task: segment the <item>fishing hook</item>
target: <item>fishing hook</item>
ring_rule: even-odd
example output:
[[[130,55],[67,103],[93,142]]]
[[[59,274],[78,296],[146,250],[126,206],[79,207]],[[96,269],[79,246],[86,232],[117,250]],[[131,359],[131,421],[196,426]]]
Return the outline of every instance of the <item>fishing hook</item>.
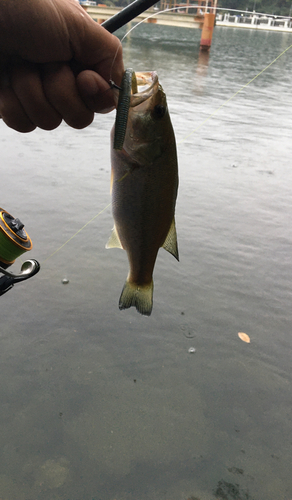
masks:
[[[122,87],[121,87],[116,84],[115,83],[113,80],[109,80],[109,84],[111,89],[116,89],[120,91],[122,90]]]

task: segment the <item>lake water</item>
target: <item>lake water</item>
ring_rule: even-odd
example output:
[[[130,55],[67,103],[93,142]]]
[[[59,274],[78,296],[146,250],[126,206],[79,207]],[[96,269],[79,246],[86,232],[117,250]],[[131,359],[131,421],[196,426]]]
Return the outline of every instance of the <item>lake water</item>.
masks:
[[[98,116],[90,127],[80,132],[63,125],[53,132],[37,131],[22,136],[0,123],[1,161],[1,206],[24,222],[35,246],[28,256],[41,261],[41,273],[1,297],[0,350],[0,497],[4,500],[292,500],[292,374],[292,226],[292,75],[291,66],[292,48],[231,100],[227,101],[292,43],[291,34],[216,28],[209,57],[199,57],[200,31],[142,24],[123,42],[126,65],[138,70],[156,70],[166,93],[178,144],[180,184],[176,218],[181,263],[161,249],[155,268],[154,308],[151,318],[142,317],[133,308],[120,312],[117,303],[129,268],[125,251],[104,249],[111,231],[109,134],[115,115]],[[66,241],[102,210],[106,209],[57,252]],[[250,335],[250,345],[239,340],[238,331]],[[16,273],[20,267],[19,260],[12,268]]]

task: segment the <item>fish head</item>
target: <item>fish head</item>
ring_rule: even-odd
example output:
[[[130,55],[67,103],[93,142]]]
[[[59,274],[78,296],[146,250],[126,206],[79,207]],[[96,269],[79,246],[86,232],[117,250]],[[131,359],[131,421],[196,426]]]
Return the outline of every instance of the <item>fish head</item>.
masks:
[[[162,155],[163,151],[167,146],[167,139],[169,133],[173,133],[167,105],[166,96],[159,82],[156,72],[144,72],[142,73],[136,73],[138,88],[138,92],[131,95],[130,106],[124,145],[124,149],[131,157],[131,158],[139,163],[149,163],[153,162]]]

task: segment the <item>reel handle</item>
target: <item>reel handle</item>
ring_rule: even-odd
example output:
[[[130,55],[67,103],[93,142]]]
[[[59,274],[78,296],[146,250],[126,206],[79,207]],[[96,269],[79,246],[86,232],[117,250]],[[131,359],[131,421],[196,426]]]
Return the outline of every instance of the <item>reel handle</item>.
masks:
[[[39,272],[40,268],[39,262],[34,259],[26,260],[22,265],[21,270],[19,274],[15,274],[5,269],[0,266],[0,271],[4,276],[0,277],[0,296],[9,291],[14,285],[16,283],[26,280],[30,278]]]

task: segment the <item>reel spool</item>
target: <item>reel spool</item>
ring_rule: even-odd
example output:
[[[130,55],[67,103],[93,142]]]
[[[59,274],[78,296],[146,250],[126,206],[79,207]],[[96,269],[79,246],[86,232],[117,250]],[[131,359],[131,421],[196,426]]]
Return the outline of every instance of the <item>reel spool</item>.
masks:
[[[32,248],[32,242],[29,236],[24,229],[24,225],[19,219],[14,217],[6,211],[0,208],[0,266],[6,268],[15,262],[16,258]]]
[[[15,283],[25,280],[33,276],[39,271],[40,267],[39,263],[33,259],[24,262],[24,263],[19,274],[15,274],[7,271],[8,267],[13,264],[18,257],[31,249],[33,245],[31,239],[24,229],[24,225],[19,219],[14,217],[2,208],[0,208],[0,273],[4,274],[4,276],[0,277],[0,295],[2,295],[13,287]]]

